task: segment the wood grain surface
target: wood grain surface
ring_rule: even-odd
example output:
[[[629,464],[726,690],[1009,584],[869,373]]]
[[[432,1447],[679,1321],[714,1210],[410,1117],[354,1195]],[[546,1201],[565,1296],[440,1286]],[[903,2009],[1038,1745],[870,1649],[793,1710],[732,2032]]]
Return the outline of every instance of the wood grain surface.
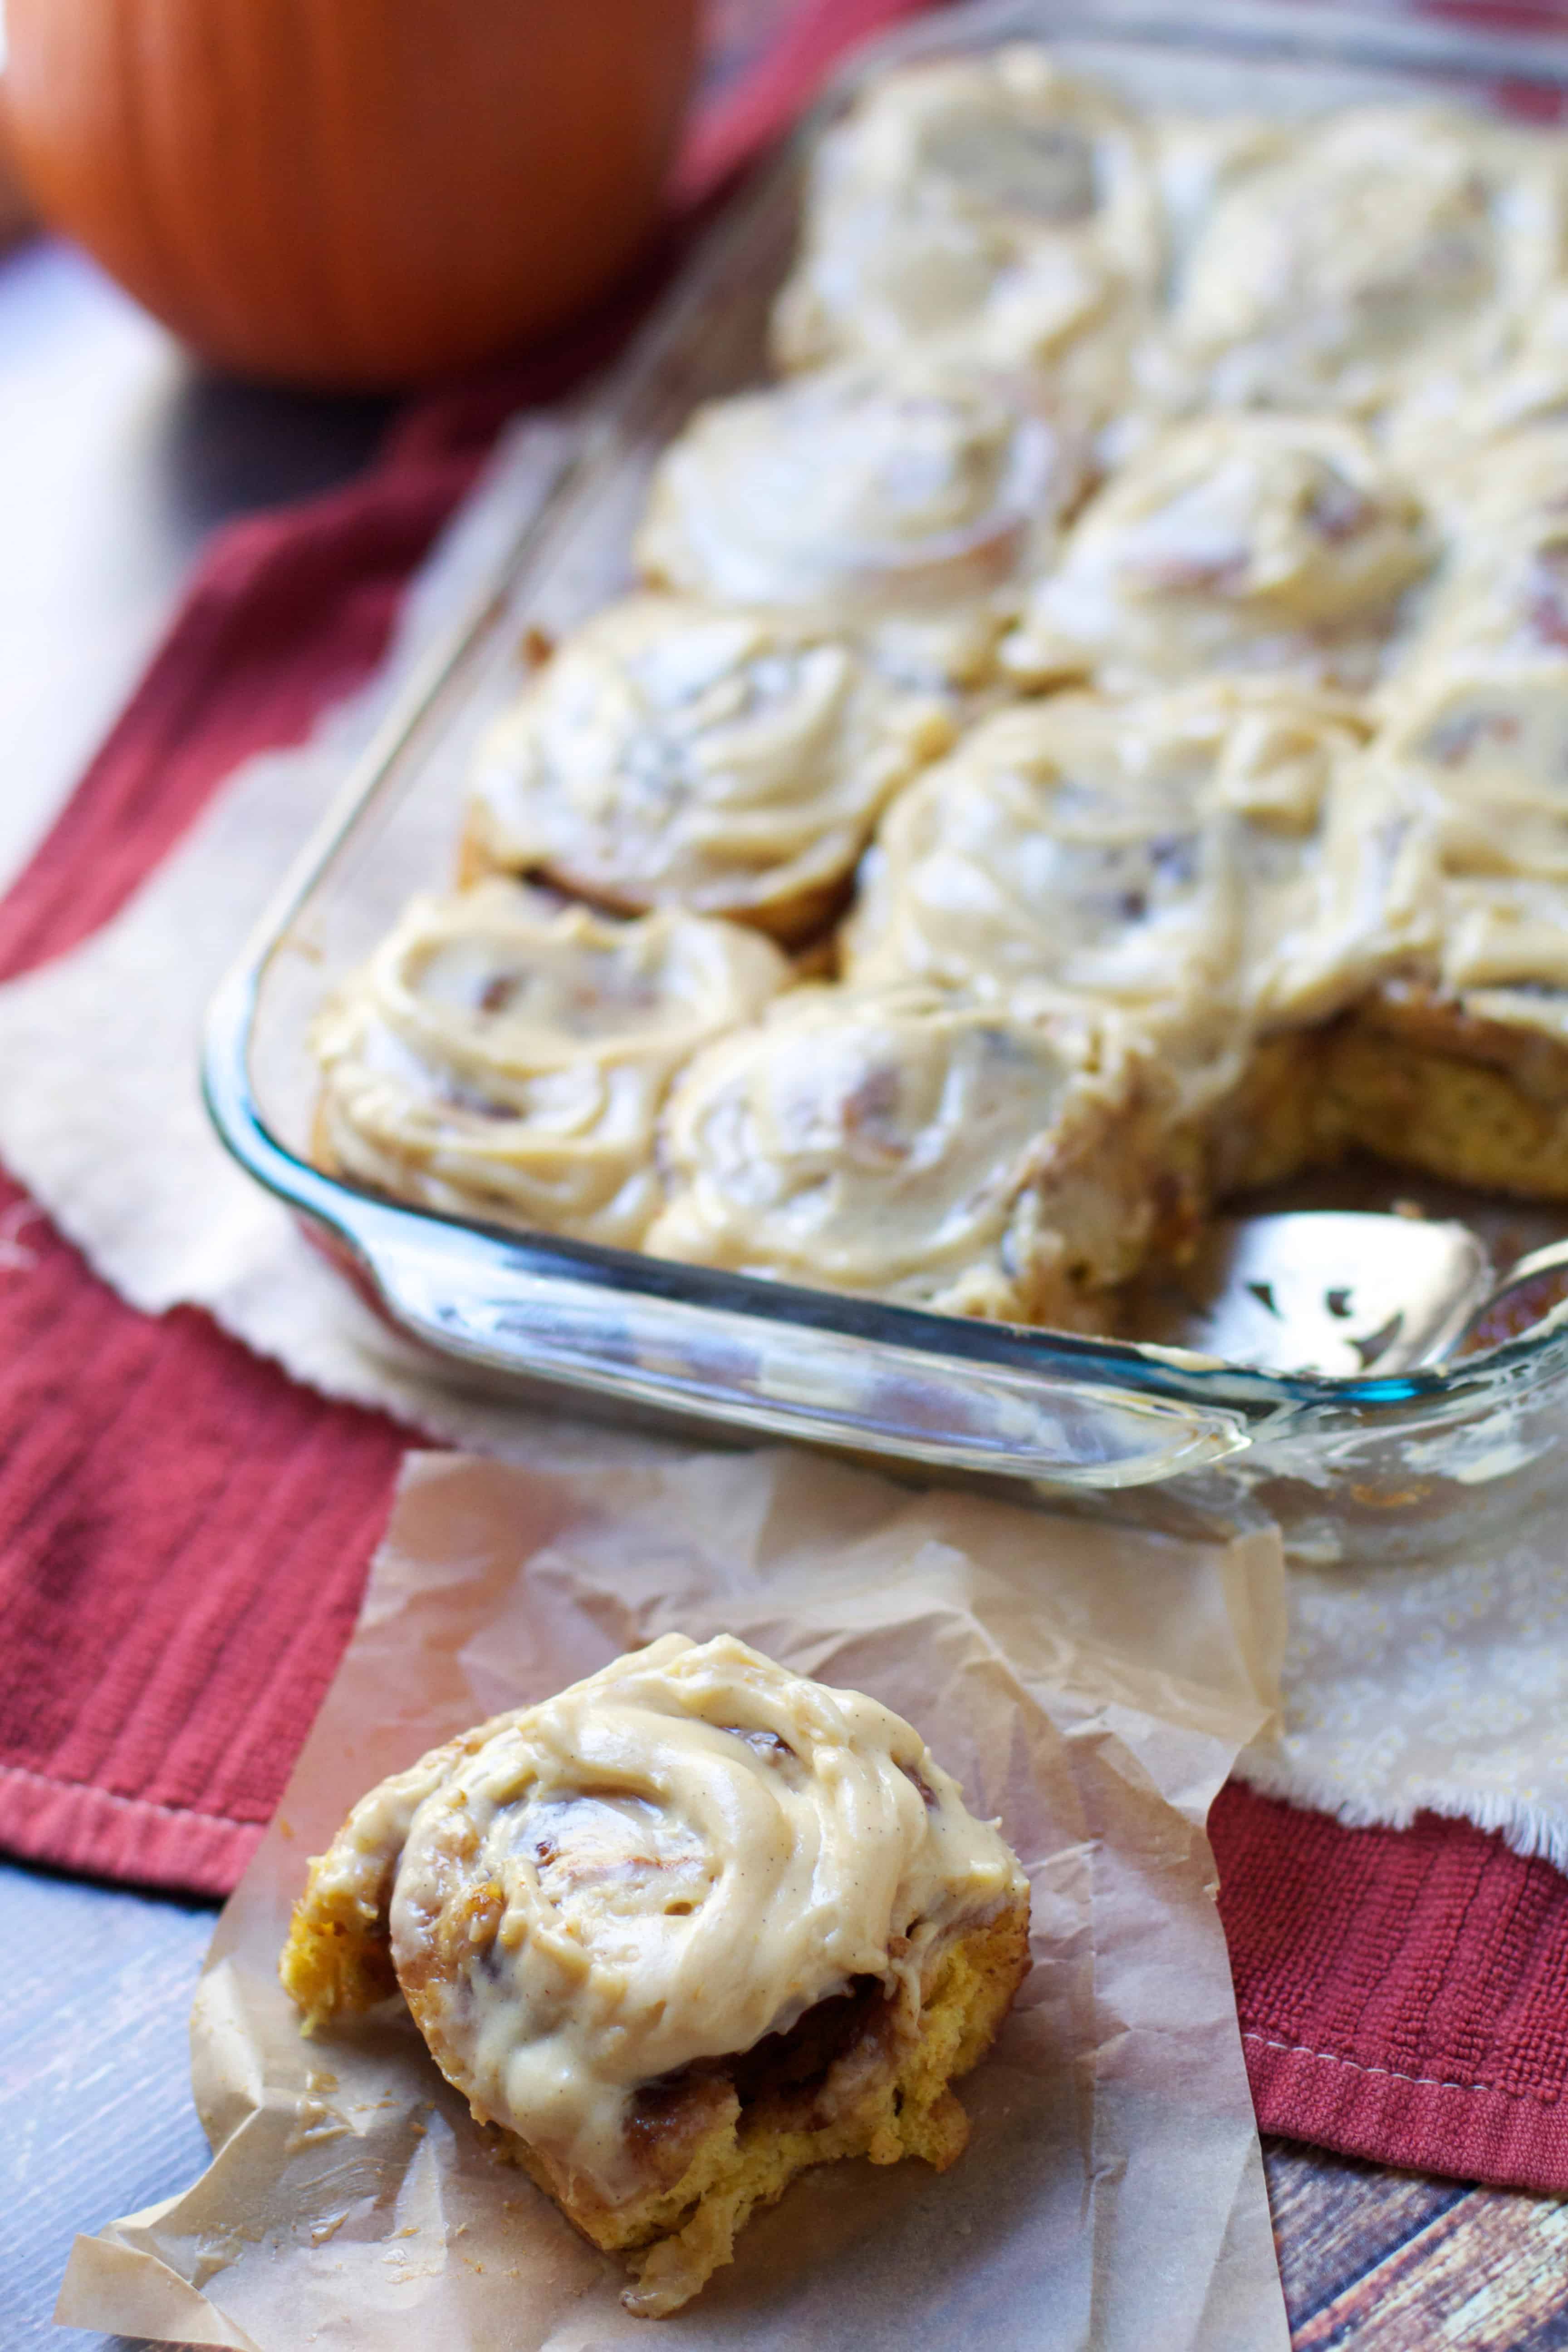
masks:
[[[1264,2145],[1270,2200],[1296,2352],[1553,2352],[1568,2344],[1568,2205],[1558,2200],[1530,2197],[1391,2171],[1274,2140]]]

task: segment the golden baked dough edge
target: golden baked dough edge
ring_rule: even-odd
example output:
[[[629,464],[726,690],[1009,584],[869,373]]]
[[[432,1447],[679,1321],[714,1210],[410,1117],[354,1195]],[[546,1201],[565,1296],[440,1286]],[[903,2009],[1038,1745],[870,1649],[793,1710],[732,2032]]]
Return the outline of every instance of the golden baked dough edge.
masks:
[[[1239,1085],[1210,1122],[1207,1184],[1216,1199],[1280,1181],[1361,1150],[1387,1167],[1420,1172],[1452,1183],[1542,1202],[1568,1202],[1568,1045],[1540,1032],[1481,1018],[1414,982],[1385,988],[1325,1027],[1279,1034],[1257,1046]]]
[[[641,2197],[612,2208],[572,2184],[561,2169],[521,2137],[492,2126],[487,2135],[503,2159],[518,2164],[591,2242],[605,2252],[630,2254],[637,2281],[626,2300],[645,2316],[664,2316],[688,2301],[732,2256],[735,2236],[753,2210],[775,2201],[800,2172],[820,2163],[860,2156],[884,2166],[913,2155],[943,2170],[964,2150],[969,2123],[951,2084],[976,2064],[990,2046],[1030,1965],[1027,1895],[990,1919],[963,1931],[941,1949],[929,1968],[912,2032],[894,2038],[879,2064],[871,2044],[885,2048],[874,2028],[840,2053],[835,2067],[852,2075],[831,2116],[813,2115],[821,2086],[788,2084],[768,2089],[745,2107],[721,2096],[676,2180],[656,2180]],[[363,2011],[396,1990],[386,1950],[386,1925],[353,1898],[323,1900],[313,1870],[305,1895],[296,1907],[279,1969],[284,1988],[304,2013],[307,2032],[337,2014]]]
[[[646,2316],[664,2316],[688,2301],[732,2256],[735,2237],[753,2210],[775,2201],[800,2173],[819,2163],[860,2157],[886,2166],[913,2155],[942,2171],[962,2155],[970,2135],[967,2117],[950,2084],[974,2066],[992,2043],[1029,1964],[1027,1897],[1016,1906],[959,1936],[938,1958],[924,1990],[913,2038],[887,2065],[867,2065],[864,2081],[838,2113],[815,2120],[810,2087],[770,2090],[740,2111],[718,2116],[676,2181],[611,2210],[577,2196],[528,2143],[505,2135],[503,2152],[520,2164],[590,2241],[605,2251],[630,2254],[636,2282],[626,2302]],[[837,2062],[853,2067],[858,2050],[853,2043]]]

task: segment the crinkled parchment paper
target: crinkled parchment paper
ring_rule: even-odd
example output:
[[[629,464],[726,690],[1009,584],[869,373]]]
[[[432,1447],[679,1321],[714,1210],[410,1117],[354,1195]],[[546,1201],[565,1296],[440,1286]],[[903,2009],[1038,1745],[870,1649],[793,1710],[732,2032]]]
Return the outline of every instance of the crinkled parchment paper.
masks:
[[[1289,2341],[1204,1820],[1235,1754],[1272,1716],[1283,1630],[1282,1565],[1268,1534],[1210,1546],[1083,1524],[963,1495],[922,1495],[799,1453],[688,1456],[668,1466],[552,1474],[452,1454],[412,1458],[356,1633],[269,1832],[220,1923],[192,2021],[195,2094],[216,2155],[187,2193],[77,2242],[56,2315],[65,2324],[258,2352],[587,2352],[726,2345],[884,2352],[984,2345],[988,2352],[1288,2352]],[[303,2039],[274,1973],[291,1899],[351,1802],[377,1779],[479,1717],[550,1692],[668,1629],[735,1632],[795,1669],[875,1693],[914,1721],[981,1813],[998,1815],[1033,1879],[1036,1966],[995,2050],[963,2087],[974,2137],[952,2171],[840,2164],[809,2174],[742,2234],[737,2259],[689,2309],[660,2324],[624,2314],[619,2267],[584,2244],[524,2177],[492,2158],[405,2020]]]

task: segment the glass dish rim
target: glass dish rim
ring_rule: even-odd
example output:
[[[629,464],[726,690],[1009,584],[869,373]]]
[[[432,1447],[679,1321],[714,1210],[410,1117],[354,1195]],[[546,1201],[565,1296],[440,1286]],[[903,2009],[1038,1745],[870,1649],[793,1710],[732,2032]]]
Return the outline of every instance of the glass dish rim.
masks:
[[[752,172],[685,257],[607,376],[588,388],[594,414],[480,593],[418,662],[292,862],[212,1000],[202,1034],[202,1097],[221,1142],[249,1176],[355,1257],[363,1255],[356,1229],[368,1211],[406,1233],[470,1237],[486,1249],[502,1246],[511,1265],[596,1292],[857,1339],[961,1368],[1037,1373],[1113,1396],[1258,1421],[1279,1417],[1347,1422],[1393,1407],[1447,1406],[1568,1371],[1568,1321],[1556,1316],[1474,1358],[1381,1376],[1273,1372],[1152,1345],[971,1318],[492,1224],[395,1201],[323,1171],[285,1144],[268,1127],[250,1079],[251,1042],[266,969],[306,903],[504,610],[510,588],[581,473],[591,447],[613,430],[663,344],[679,341],[683,302],[721,248],[740,240],[781,182],[793,174],[865,77],[889,63],[926,56],[963,55],[1016,37],[1264,59],[1553,89],[1568,98],[1568,40],[1498,26],[1480,31],[1440,19],[1358,15],[1312,0],[1203,0],[1168,11],[1158,0],[1108,0],[1058,6],[1050,0],[975,0],[894,26],[853,51],[774,153]]]

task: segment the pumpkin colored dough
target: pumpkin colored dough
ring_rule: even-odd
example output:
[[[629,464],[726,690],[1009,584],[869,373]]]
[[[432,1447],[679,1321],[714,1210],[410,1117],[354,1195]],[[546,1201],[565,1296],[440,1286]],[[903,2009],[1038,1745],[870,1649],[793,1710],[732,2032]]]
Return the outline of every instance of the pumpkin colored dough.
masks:
[[[9,0],[5,108],[16,161],[47,219],[81,243],[132,293],[207,357],[245,373],[326,387],[388,387],[472,362],[555,327],[617,278],[655,225],[696,56],[696,0]]]

